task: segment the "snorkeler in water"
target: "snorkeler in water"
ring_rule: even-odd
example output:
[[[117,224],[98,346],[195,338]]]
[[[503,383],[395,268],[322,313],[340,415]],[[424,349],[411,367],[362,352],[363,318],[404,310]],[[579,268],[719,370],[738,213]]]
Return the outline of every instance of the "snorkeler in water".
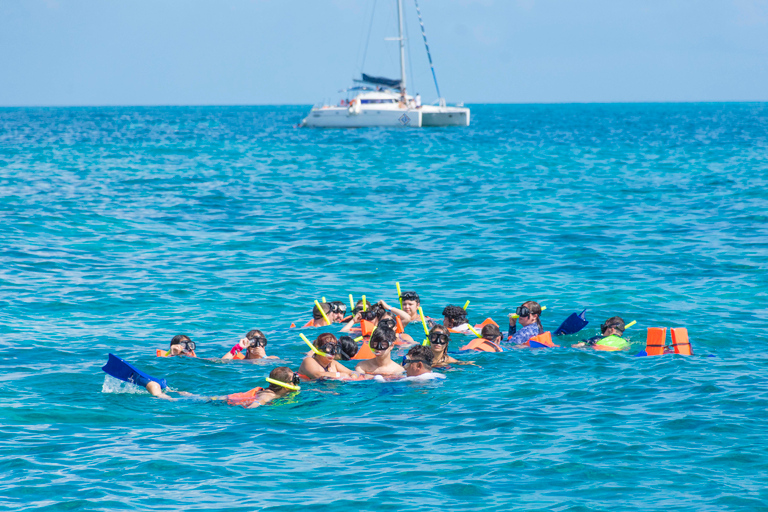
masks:
[[[418,294],[412,291],[408,291],[401,294],[400,298],[402,306],[401,309],[389,306],[384,300],[379,301],[379,304],[387,310],[391,311],[401,318],[403,325],[406,326],[411,322],[420,322],[420,316],[418,310],[420,306],[420,299]]]
[[[330,312],[329,319],[333,323],[341,323],[346,316],[346,303],[339,301],[333,301],[329,303],[330,307]]]
[[[362,360],[356,367],[356,371],[371,375],[398,375],[404,373],[403,367],[396,363],[391,358],[391,353],[397,338],[396,333],[392,330],[384,326],[380,326],[374,330],[368,343],[374,355],[374,359]]]
[[[340,353],[341,347],[335,335],[331,333],[323,333],[318,336],[313,345],[320,354],[314,352],[307,355],[302,362],[298,373],[310,380],[321,379],[341,379],[345,380],[359,378],[356,374],[334,359]]]
[[[610,350],[625,350],[630,348],[630,342],[622,337],[625,330],[625,323],[623,319],[617,315],[608,319],[600,326],[601,334],[588,339],[576,344],[571,347],[578,348],[589,346],[600,348],[604,347]]]
[[[428,338],[433,355],[432,366],[443,366],[450,364],[461,363],[461,362],[450,356],[447,351],[450,340],[450,331],[446,326],[437,324],[429,332]]]
[[[517,320],[511,313],[509,316],[509,322],[508,341],[516,345],[520,345],[527,342],[531,338],[539,335],[544,332],[540,319],[542,308],[536,301],[526,301],[515,310],[522,327],[519,331],[517,328]]]
[[[443,325],[451,332],[461,334],[472,334],[469,326],[466,311],[462,308],[457,306],[449,305],[444,308],[443,313],[444,318]]]
[[[251,330],[236,344],[226,354],[222,356],[222,360],[240,359],[251,360],[262,359],[266,358],[271,359],[277,359],[277,356],[267,356],[265,351],[267,344],[267,337],[259,330]],[[240,353],[245,349],[245,355]]]
[[[269,384],[268,388],[258,387],[243,393],[237,393],[228,395],[221,397],[212,397],[216,399],[226,400],[229,405],[238,405],[248,408],[254,408],[266,404],[275,399],[300,390],[300,376],[287,367],[284,366],[273,368],[266,380]]]
[[[443,378],[444,375],[435,373],[432,369],[434,354],[431,348],[426,346],[416,345],[410,349],[406,356],[403,357],[402,365],[406,372],[406,376],[413,380],[430,380],[436,378]]]
[[[162,357],[182,356],[193,357],[197,357],[195,353],[196,345],[187,335],[177,335],[172,338],[168,351],[157,350],[157,356]]]

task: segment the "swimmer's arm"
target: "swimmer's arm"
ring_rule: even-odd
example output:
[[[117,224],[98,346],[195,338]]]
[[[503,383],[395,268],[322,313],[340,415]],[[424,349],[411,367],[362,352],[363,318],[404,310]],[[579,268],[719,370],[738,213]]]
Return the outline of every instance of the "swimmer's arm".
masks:
[[[337,371],[326,371],[321,365],[311,358],[306,358],[299,371],[312,379],[337,379],[341,377],[341,373]]]
[[[359,321],[361,317],[360,313],[356,313],[352,318],[341,330],[340,332],[350,332],[351,329],[355,323]]]
[[[157,382],[151,381],[147,384],[146,388],[154,397],[168,400],[175,401],[175,399],[164,393],[160,385]]]
[[[339,362],[338,361],[334,361],[334,367],[337,371],[338,372],[347,375],[351,375],[356,372],[354,372]]]
[[[249,342],[246,338],[242,338],[237,344],[232,347],[232,349],[224,355],[221,359],[224,360],[230,360],[234,358],[234,354],[244,349]]]
[[[400,309],[388,305],[384,300],[380,300],[378,303],[386,309],[394,313],[399,317],[400,317],[402,321],[404,326],[413,321],[410,315],[409,315]]]

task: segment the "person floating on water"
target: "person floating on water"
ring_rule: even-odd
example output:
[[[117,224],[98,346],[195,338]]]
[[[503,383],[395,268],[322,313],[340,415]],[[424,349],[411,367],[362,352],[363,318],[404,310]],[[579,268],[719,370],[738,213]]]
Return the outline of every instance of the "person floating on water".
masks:
[[[359,348],[358,345],[351,336],[344,335],[339,337],[339,342],[340,350],[339,355],[340,359],[345,361],[353,359],[357,353]]]
[[[268,388],[257,387],[243,393],[238,393],[227,395],[220,397],[212,397],[212,399],[226,400],[229,405],[238,405],[248,408],[254,408],[268,403],[273,400],[281,397],[293,392],[299,392],[300,377],[298,373],[293,372],[289,367],[282,366],[275,368],[271,371],[267,380],[269,384]]]
[[[403,345],[413,345],[415,342],[411,336],[404,332],[397,332],[403,330],[398,328],[398,319],[392,311],[386,310],[382,306],[378,315],[379,319],[375,324],[379,327],[386,327],[394,331],[396,335],[396,344]],[[400,321],[400,326],[403,326],[402,321]]]
[[[401,318],[403,325],[406,326],[411,322],[419,322],[421,321],[418,309],[420,305],[420,299],[418,294],[412,291],[408,291],[401,294],[400,298],[402,305],[402,309],[392,307],[383,300],[379,302],[384,308],[391,311]]]
[[[434,355],[432,349],[426,346],[417,345],[411,348],[407,354],[403,359],[402,365],[406,371],[406,375],[409,380],[430,380],[438,378],[446,378],[443,374],[433,372],[432,367]]]
[[[444,308],[442,313],[444,317],[443,324],[450,332],[461,334],[471,334],[467,318],[466,310],[457,306],[449,305]]]
[[[373,331],[368,343],[374,355],[374,359],[362,360],[356,367],[356,371],[367,374],[378,375],[398,375],[404,373],[403,367],[396,363],[391,358],[391,353],[397,338],[396,333],[392,330],[384,326],[380,326]]]
[[[159,357],[186,356],[191,357],[197,357],[195,353],[196,345],[190,338],[189,336],[181,334],[173,337],[170,343],[169,351],[159,350],[161,349],[156,350],[156,355]]]
[[[571,346],[575,348],[579,348],[587,346],[591,346],[599,349],[604,347],[609,350],[627,350],[630,346],[629,341],[622,337],[625,330],[625,322],[620,316],[613,316],[608,319],[600,326],[601,334],[588,339]]]
[[[448,355],[448,345],[451,339],[449,329],[443,325],[437,324],[429,332],[429,338],[430,347],[433,353],[433,359],[432,364],[436,367],[445,366],[449,364],[472,364],[472,361],[460,361]]]
[[[323,333],[318,336],[313,345],[320,354],[314,351],[306,356],[302,362],[298,373],[310,380],[321,379],[354,379],[358,377],[355,373],[344,366],[334,359],[340,353],[341,347],[335,335],[331,333]]]
[[[222,360],[240,359],[253,360],[266,358],[273,359],[277,359],[277,356],[267,356],[265,350],[267,343],[267,337],[259,330],[251,330],[236,344],[226,354],[222,356]],[[240,353],[246,348],[245,355]]]
[[[519,318],[522,328],[517,331],[517,320],[511,313],[509,316],[509,328],[507,341],[517,345],[525,344],[530,338],[545,333],[540,320],[541,311],[541,307],[536,301],[527,301],[516,309],[516,314]]]
[[[329,318],[332,323],[341,323],[346,315],[346,303],[339,301],[333,301],[329,303],[330,305],[330,313]]]

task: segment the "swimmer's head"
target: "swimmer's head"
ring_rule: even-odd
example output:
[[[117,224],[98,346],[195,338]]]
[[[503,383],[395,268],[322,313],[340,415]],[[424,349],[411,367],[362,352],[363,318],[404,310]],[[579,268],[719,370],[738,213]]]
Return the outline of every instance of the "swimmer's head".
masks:
[[[446,353],[450,339],[450,332],[447,327],[437,324],[429,331],[429,338],[431,349],[435,355]]]
[[[340,336],[339,341],[340,351],[339,355],[341,360],[350,360],[357,354],[358,350],[358,346],[351,336]]]
[[[251,330],[245,336],[250,342],[245,355],[246,359],[258,359],[266,357],[265,349],[267,345],[267,337],[259,330]]]
[[[526,326],[537,323],[541,332],[543,329],[540,319],[542,308],[536,301],[528,301],[523,303],[520,307],[518,307],[516,312],[519,316],[519,321],[522,326]]]
[[[377,325],[379,320],[385,315],[386,311],[382,306],[378,304],[369,305],[367,310],[360,312],[362,320],[363,319],[371,322],[375,325]]]
[[[430,347],[416,345],[410,349],[406,356],[404,356],[402,366],[405,368],[407,376],[412,377],[431,372],[434,354]]]
[[[466,311],[462,308],[457,306],[449,305],[445,307],[442,313],[444,317],[444,321],[443,323],[446,327],[451,328],[455,327],[467,322],[467,318]]]
[[[482,338],[490,341],[497,342],[501,340],[502,335],[498,326],[494,324],[488,324],[483,327],[481,334]]]
[[[378,327],[373,333],[369,341],[369,346],[375,355],[379,356],[391,353],[393,347],[396,340],[396,335],[395,331],[385,327]]]
[[[177,335],[172,338],[170,345],[170,355],[194,354],[194,351],[197,345],[186,335]]]
[[[617,315],[606,320],[601,326],[601,332],[605,337],[612,335],[622,336],[625,329],[625,323],[623,319]]]
[[[413,318],[418,314],[418,308],[420,305],[420,299],[417,293],[412,291],[408,291],[401,294],[402,306],[402,310]]]
[[[335,323],[339,323],[346,315],[346,310],[347,308],[345,303],[340,301],[333,301],[329,303],[330,305],[330,312],[329,319]]]
[[[384,310],[382,315],[379,318],[378,322],[376,322],[377,327],[385,327],[394,331],[396,331],[397,327],[397,319],[395,315],[390,311]]]
[[[297,386],[300,384],[300,379],[297,373],[293,372],[290,368],[283,366],[274,368],[270,373],[268,378],[288,385]],[[291,390],[278,384],[270,383],[267,389],[275,393],[283,394],[291,391]]]
[[[314,342],[314,346],[320,351],[326,354],[325,356],[316,356],[319,357],[325,357],[328,359],[334,359],[339,352],[340,348],[338,341],[334,334],[330,333],[321,333]]]
[[[313,320],[324,320],[323,315],[320,309],[316,306],[312,310]],[[334,321],[330,317],[331,305],[328,303],[320,303],[320,307],[321,307],[323,312],[325,312],[326,316],[329,316],[329,320]]]

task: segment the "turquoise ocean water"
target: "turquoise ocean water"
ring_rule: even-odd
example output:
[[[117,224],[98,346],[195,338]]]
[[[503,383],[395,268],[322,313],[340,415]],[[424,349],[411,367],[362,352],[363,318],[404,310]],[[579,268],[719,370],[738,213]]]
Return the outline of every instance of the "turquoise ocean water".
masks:
[[[768,104],[634,104],[630,105],[475,105],[469,129],[296,130],[307,107],[0,109],[0,508],[10,510],[632,510],[755,510],[768,508],[768,335]],[[396,302],[395,282],[419,293],[426,313],[437,318],[445,305],[470,302],[470,320],[498,319],[529,298],[548,306],[542,323],[553,331],[569,313],[588,307],[588,337],[612,314],[635,320],[630,353],[598,353],[566,348],[471,355],[478,365],[448,368],[445,381],[427,384],[305,383],[301,394],[255,410],[190,401],[165,402],[107,380],[100,369],[111,351],[180,389],[209,394],[240,392],[259,385],[274,365],[297,367],[306,351],[290,323],[307,321],[313,299],[347,300],[348,294]],[[696,355],[634,359],[650,327],[687,327]],[[268,333],[268,352],[282,359],[261,364],[216,361],[247,331],[258,327]],[[187,333],[197,342],[199,359],[153,357],[177,333]],[[583,336],[557,340],[566,347]]]

